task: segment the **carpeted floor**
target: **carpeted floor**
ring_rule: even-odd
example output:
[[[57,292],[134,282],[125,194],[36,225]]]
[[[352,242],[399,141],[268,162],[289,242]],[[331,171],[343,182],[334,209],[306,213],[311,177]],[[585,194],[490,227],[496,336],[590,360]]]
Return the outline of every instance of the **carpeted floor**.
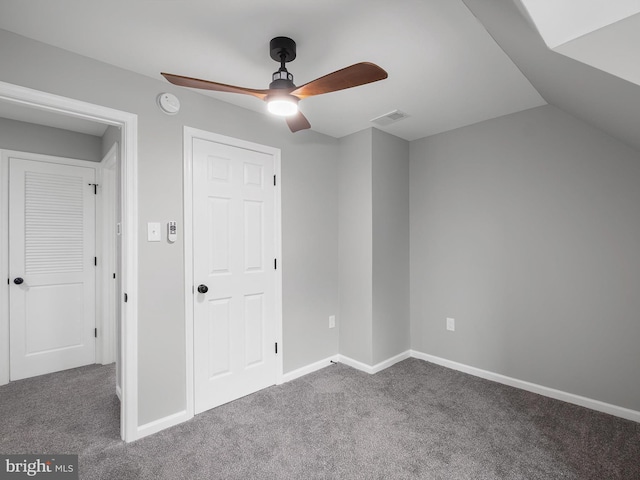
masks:
[[[127,480],[132,479],[429,479],[590,480],[640,479],[640,424],[518,390],[415,359],[408,359],[372,376],[342,365],[335,365],[280,386],[272,387],[202,414],[188,422],[127,445],[119,440],[119,404],[114,392],[114,367],[92,366],[15,382],[0,388],[0,453],[79,453],[81,479]]]

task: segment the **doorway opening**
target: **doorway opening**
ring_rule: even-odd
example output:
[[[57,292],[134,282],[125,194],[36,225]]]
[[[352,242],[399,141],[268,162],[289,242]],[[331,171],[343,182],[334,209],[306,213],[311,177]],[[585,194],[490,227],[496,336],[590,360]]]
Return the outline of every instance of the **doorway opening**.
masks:
[[[67,118],[85,120],[116,127],[120,133],[115,152],[120,158],[119,169],[110,164],[112,187],[120,191],[116,201],[120,219],[121,252],[118,259],[120,279],[114,295],[120,298],[117,307],[122,326],[119,336],[120,349],[117,353],[120,367],[120,430],[122,439],[129,442],[139,438],[138,425],[137,394],[137,240],[137,115],[7,83],[0,81],[0,102],[29,108],[50,116],[57,115]],[[8,288],[0,289],[0,352],[0,385],[9,382],[9,329]],[[8,239],[4,233],[0,239],[0,270],[9,279]],[[0,214],[8,220],[8,199],[3,180],[0,184]],[[108,345],[101,345],[101,356],[108,356],[114,349]],[[107,155],[104,159],[107,165],[109,160]]]

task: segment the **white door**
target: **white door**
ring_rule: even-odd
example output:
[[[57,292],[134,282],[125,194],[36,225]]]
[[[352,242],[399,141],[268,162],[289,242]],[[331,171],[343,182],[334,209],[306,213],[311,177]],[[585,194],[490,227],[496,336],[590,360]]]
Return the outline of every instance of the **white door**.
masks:
[[[193,140],[193,235],[194,309],[194,368],[195,412],[199,413],[272,385],[276,382],[275,329],[275,216],[274,159],[273,155],[200,139]]]
[[[94,265],[95,245],[95,199],[94,195],[95,169],[29,160],[14,157],[9,159],[9,193],[10,343],[10,379],[14,380],[95,363],[95,269]]]

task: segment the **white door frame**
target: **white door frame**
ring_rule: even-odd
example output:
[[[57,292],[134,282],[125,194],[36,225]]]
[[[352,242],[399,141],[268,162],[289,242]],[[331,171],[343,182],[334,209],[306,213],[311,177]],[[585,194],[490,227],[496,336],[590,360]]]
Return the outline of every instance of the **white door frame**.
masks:
[[[186,375],[186,397],[187,419],[194,416],[195,406],[194,383],[194,315],[193,302],[194,296],[193,269],[193,139],[202,139],[222,144],[255,151],[272,155],[274,159],[274,170],[277,180],[275,190],[274,216],[275,220],[275,251],[278,267],[275,273],[275,306],[276,340],[279,346],[276,361],[276,384],[281,384],[283,380],[283,354],[284,350],[282,328],[282,270],[281,221],[281,154],[279,149],[213,133],[185,126],[184,131],[183,173],[184,241],[184,251],[185,273],[184,279],[185,293]]]
[[[50,112],[89,120],[120,127],[121,131],[120,155],[121,163],[122,260],[120,267],[123,291],[128,294],[128,302],[120,302],[122,325],[121,340],[122,352],[121,419],[121,438],[127,442],[139,439],[138,424],[138,380],[137,351],[138,309],[137,305],[138,289],[137,243],[138,239],[137,162],[137,115],[4,82],[0,82],[0,100]],[[8,306],[7,289],[0,290],[0,346],[3,353],[0,357],[0,385],[9,381],[8,347]],[[8,215],[5,192],[0,193],[0,214]],[[2,253],[2,273],[8,278],[6,253]],[[4,239],[0,237],[0,252],[4,252],[8,249]]]
[[[117,165],[119,142],[115,142],[99,164],[97,183],[98,195],[96,209],[96,248],[98,259],[96,282],[97,295],[96,312],[96,326],[98,330],[98,340],[96,344],[96,362],[104,365],[116,362],[116,344],[115,339],[116,329],[114,307],[118,301],[118,295],[113,286],[112,273],[118,270],[115,266],[116,259],[114,254],[115,242],[116,219],[113,214],[116,200],[115,169]]]

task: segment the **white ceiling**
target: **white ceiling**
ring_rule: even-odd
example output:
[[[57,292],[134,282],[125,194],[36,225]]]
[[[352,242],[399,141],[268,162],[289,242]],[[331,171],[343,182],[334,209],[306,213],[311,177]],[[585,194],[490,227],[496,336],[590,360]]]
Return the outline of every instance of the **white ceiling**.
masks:
[[[371,126],[370,120],[397,108],[410,116],[382,129],[400,137],[411,140],[545,104],[540,95],[460,0],[296,0],[245,0],[236,2],[209,0],[116,0],[96,2],[81,0],[1,0],[0,5],[0,28],[163,81],[161,71],[254,88],[266,88],[278,66],[269,56],[269,40],[278,35],[291,36],[298,44],[298,58],[288,66],[298,85],[362,60],[377,63],[389,72],[387,80],[353,89],[306,99],[300,105],[316,131],[338,138]],[[221,100],[266,114],[266,104],[252,97],[222,93],[206,93]]]

